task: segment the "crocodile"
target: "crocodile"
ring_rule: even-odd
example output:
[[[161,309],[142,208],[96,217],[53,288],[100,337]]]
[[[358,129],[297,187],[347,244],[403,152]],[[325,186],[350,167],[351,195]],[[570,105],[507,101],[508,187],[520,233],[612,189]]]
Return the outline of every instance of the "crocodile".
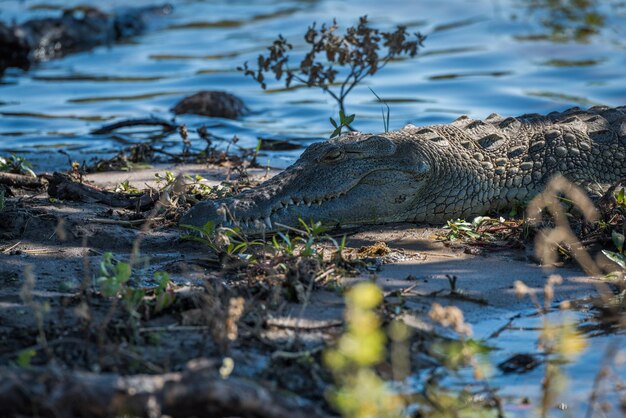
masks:
[[[615,107],[595,106],[586,110],[574,108],[545,115],[531,114],[506,118],[494,113],[483,120],[475,120],[463,115],[451,123],[420,127],[408,124],[401,130],[380,134],[347,133],[338,139],[311,144],[293,165],[255,188],[244,191],[233,197],[202,201],[189,210],[181,219],[181,224],[201,227],[212,221],[214,225],[236,226],[246,233],[270,232],[298,225],[299,221],[320,221],[330,226],[352,226],[398,222],[441,224],[450,219],[473,217],[523,204],[539,193],[553,176],[559,174],[591,193],[601,193],[608,186],[626,177],[626,106]]]
[[[94,7],[84,6],[64,10],[61,16],[32,19],[18,25],[7,25],[0,22],[0,77],[6,68],[16,67],[27,70],[32,64],[62,57],[72,53],[88,50],[100,45],[108,45],[139,34],[145,31],[149,21],[158,16],[169,15],[172,11],[172,6],[168,4],[158,6],[128,7],[119,9],[112,13],[106,13]]]

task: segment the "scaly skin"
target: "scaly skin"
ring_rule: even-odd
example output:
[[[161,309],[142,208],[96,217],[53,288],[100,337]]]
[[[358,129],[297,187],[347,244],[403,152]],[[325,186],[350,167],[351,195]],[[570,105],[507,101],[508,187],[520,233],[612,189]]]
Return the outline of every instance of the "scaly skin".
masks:
[[[257,187],[230,198],[200,202],[181,219],[181,224],[201,226],[211,221],[218,225],[238,226],[248,233],[279,230],[283,225],[298,226],[298,219],[321,221],[334,227],[407,221],[439,224],[454,218],[468,218],[526,202],[542,190],[552,176],[560,174],[594,194],[626,176],[626,106],[616,108],[596,107],[585,110],[575,108],[542,116],[534,113],[507,119],[493,113],[483,121],[462,116],[450,124],[421,127],[409,125],[401,130],[378,135],[356,133],[344,135],[339,139],[314,144],[307,148],[297,162],[281,173]]]

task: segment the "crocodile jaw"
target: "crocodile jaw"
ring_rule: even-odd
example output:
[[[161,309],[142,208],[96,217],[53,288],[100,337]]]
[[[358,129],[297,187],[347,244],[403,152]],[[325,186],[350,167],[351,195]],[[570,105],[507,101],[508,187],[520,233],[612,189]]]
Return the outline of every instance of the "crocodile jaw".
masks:
[[[354,184],[348,184],[340,190],[321,195],[311,195],[279,193],[266,200],[253,193],[245,194],[230,198],[201,202],[192,208],[180,221],[181,225],[203,226],[208,222],[212,222],[214,226],[235,227],[248,234],[257,234],[282,230],[288,227],[298,227],[302,221],[308,224],[319,221],[330,227],[405,221],[412,219],[414,204],[413,199],[425,181],[413,171],[387,170],[376,170],[366,175]]]

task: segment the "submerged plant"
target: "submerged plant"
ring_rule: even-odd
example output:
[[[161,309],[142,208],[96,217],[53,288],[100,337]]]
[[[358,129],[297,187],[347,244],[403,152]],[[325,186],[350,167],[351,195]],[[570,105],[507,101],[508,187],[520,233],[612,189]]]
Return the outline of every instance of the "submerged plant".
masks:
[[[603,2],[596,0],[529,0],[525,2],[530,12],[537,13],[541,24],[548,32],[542,36],[559,42],[573,41],[582,42],[587,42],[593,35],[597,35],[603,28],[606,24],[607,19],[603,12],[601,5]]]

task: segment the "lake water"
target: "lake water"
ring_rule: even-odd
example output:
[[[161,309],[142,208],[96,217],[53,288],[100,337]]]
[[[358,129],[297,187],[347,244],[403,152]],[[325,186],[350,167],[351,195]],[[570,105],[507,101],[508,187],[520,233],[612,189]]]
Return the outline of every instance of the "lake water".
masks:
[[[67,158],[55,151],[66,150],[78,162],[113,153],[124,143],[137,140],[131,135],[117,138],[90,135],[90,131],[107,122],[150,115],[171,119],[170,108],[181,98],[202,89],[226,90],[243,98],[253,113],[238,122],[185,115],[176,119],[189,126],[194,141],[198,140],[193,128],[208,124],[210,132],[227,137],[237,134],[243,146],[255,147],[258,137],[296,138],[304,144],[330,135],[329,115],[336,117],[338,107],[330,97],[314,89],[283,90],[277,83],[265,91],[235,69],[245,61],[252,61],[280,33],[294,44],[296,57],[301,56],[304,46],[302,36],[310,22],[330,22],[335,16],[343,28],[367,13],[373,26],[389,30],[400,24],[429,36],[417,58],[394,62],[356,88],[347,99],[347,111],[357,114],[354,128],[370,132],[383,131],[381,109],[369,87],[391,105],[390,128],[397,129],[408,123],[421,124],[446,123],[463,114],[482,118],[493,112],[508,115],[559,110],[573,106],[626,105],[626,5],[624,1],[525,0],[371,1],[212,1],[173,1],[174,14],[156,22],[146,34],[128,41],[40,64],[28,72],[9,70],[0,81],[0,155],[12,152],[27,153],[39,171],[54,169],[58,163],[67,164]],[[59,9],[87,3],[83,0],[63,1],[0,0],[0,20],[7,22],[60,14]],[[288,165],[301,151],[275,152],[262,157],[276,167]],[[92,4],[110,11],[127,3],[117,0]],[[176,147],[180,142],[175,134],[166,145]],[[571,7],[575,3],[589,4],[585,9]],[[155,4],[142,0],[132,5]]]
[[[626,105],[626,1],[525,0],[349,1],[220,1],[182,0],[173,2],[174,14],[159,21],[146,34],[129,41],[37,65],[29,71],[9,70],[0,81],[0,154],[21,153],[33,161],[38,172],[67,166],[67,158],[57,151],[65,151],[76,161],[114,154],[122,146],[141,140],[129,135],[118,137],[90,135],[91,131],[105,123],[123,119],[153,116],[169,119],[174,116],[169,109],[183,97],[199,90],[226,90],[241,97],[253,113],[238,121],[183,115],[176,120],[189,126],[192,141],[201,146],[194,129],[207,124],[211,133],[227,137],[238,135],[241,145],[254,148],[258,137],[289,138],[306,143],[330,136],[329,116],[336,117],[338,107],[329,96],[312,89],[283,90],[278,83],[265,91],[235,69],[246,60],[252,61],[280,33],[294,44],[296,57],[301,56],[304,46],[302,36],[310,22],[330,22],[335,16],[341,25],[354,24],[359,16],[367,13],[373,25],[388,30],[399,24],[428,35],[424,48],[415,59],[394,62],[356,88],[347,99],[348,112],[357,114],[354,126],[363,131],[383,131],[381,109],[369,87],[391,105],[390,128],[397,129],[408,123],[421,124],[446,123],[463,114],[482,118],[493,112],[507,115],[562,110],[572,106]],[[58,14],[60,8],[83,4],[86,0],[60,1],[0,0],[0,20],[7,22]],[[597,338],[577,362],[568,367],[569,374],[588,383],[580,387],[588,390],[598,368],[606,337]],[[498,377],[496,382],[506,396],[526,391],[533,397],[540,388],[542,368],[522,377]],[[495,343],[504,353],[535,350],[536,334],[510,331]],[[262,157],[278,168],[290,164],[302,150],[268,153]],[[122,1],[92,2],[109,10],[126,4]],[[181,146],[176,133],[164,143],[170,147]],[[562,414],[555,410],[555,416],[581,416],[573,410]],[[576,2],[590,5],[584,10],[570,7]],[[133,5],[152,4],[140,0]]]

